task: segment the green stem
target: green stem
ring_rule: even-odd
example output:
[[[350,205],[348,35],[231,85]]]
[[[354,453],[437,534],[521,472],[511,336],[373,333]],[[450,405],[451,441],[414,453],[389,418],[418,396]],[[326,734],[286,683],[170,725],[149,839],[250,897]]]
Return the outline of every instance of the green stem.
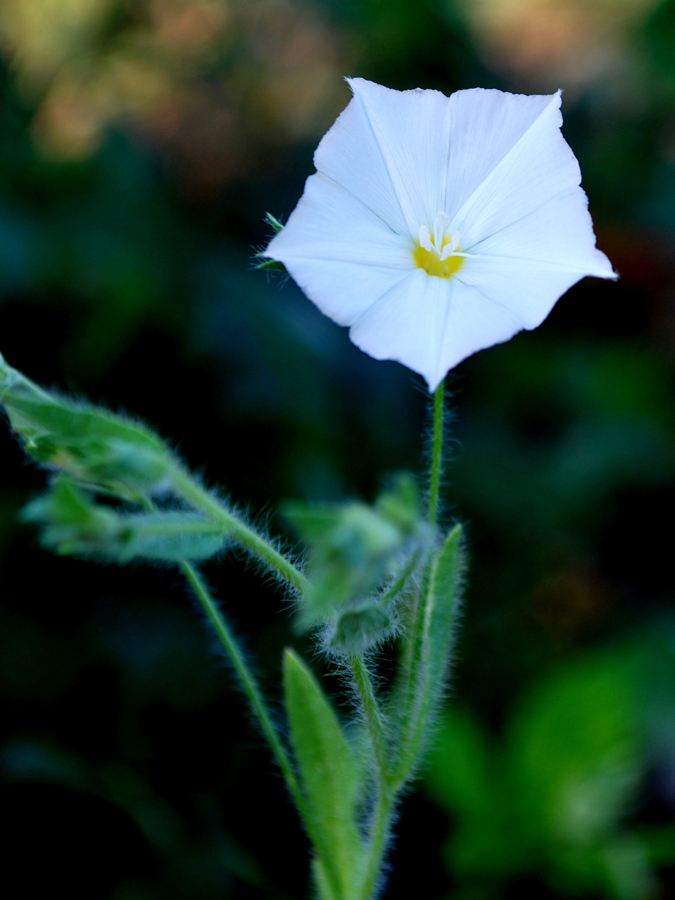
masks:
[[[253,529],[249,526],[234,512],[229,509],[202,487],[186,472],[180,466],[175,466],[170,473],[171,482],[175,491],[192,506],[200,509],[216,522],[220,523],[234,539],[251,553],[280,575],[285,581],[301,592],[306,592],[310,585],[304,575],[289,560]]]
[[[433,426],[432,449],[428,509],[428,520],[433,529],[436,525],[438,517],[440,490],[442,478],[443,456],[444,395],[444,385],[442,380],[434,393],[433,402]]]
[[[364,877],[357,900],[371,900],[374,891],[379,877],[390,833],[391,819],[394,806],[395,795],[389,790],[380,789],[372,827]]]
[[[308,821],[305,802],[287,752],[274,725],[259,687],[224,617],[196,569],[185,560],[179,564],[182,570],[213,627],[239,679],[242,688],[259,723],[267,739],[295,803],[304,822]]]
[[[405,686],[404,712],[398,744],[398,752],[394,770],[394,784],[401,785],[407,780],[415,763],[418,730],[420,726],[419,715],[426,716],[424,704],[419,708],[420,679],[424,677],[424,686],[426,690],[426,679],[424,675],[425,627],[430,586],[433,575],[433,554],[430,554],[425,564],[422,586],[411,621],[409,643],[401,661],[402,676]],[[433,396],[433,425],[428,510],[428,520],[433,537],[437,525],[440,503],[440,491],[442,480],[443,462],[444,402],[444,385],[441,381]]]
[[[349,657],[349,663],[357,688],[360,697],[380,776],[380,785],[386,789],[388,785],[390,767],[386,735],[381,710],[373,686],[372,680],[362,655],[354,655]]]

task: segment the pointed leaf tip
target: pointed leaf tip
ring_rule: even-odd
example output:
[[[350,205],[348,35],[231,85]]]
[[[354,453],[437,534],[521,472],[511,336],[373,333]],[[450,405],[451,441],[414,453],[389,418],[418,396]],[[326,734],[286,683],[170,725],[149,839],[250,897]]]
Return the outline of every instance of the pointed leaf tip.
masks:
[[[283,665],[285,705],[289,723],[291,740],[299,768],[303,790],[306,796],[310,819],[307,826],[318,857],[318,867],[322,876],[328,883],[335,898],[351,897],[360,874],[363,850],[355,819],[355,811],[359,778],[352,752],[335,712],[314,675],[293,650],[286,648]]]

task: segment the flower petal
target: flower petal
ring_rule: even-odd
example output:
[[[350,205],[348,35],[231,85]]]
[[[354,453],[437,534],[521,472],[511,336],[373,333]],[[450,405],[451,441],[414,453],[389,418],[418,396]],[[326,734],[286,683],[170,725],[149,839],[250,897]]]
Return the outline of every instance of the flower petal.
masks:
[[[383,294],[400,281],[415,267],[412,238],[392,231],[381,219],[346,190],[321,172],[308,178],[303,196],[282,231],[273,238],[265,252],[271,258],[282,262],[305,293],[324,312],[341,325],[349,325]]]
[[[454,92],[449,98],[450,120],[446,189],[443,209],[452,219],[488,176],[513,148],[557,95],[526,95],[506,93],[498,90],[476,88]]]
[[[517,269],[511,260],[505,260],[503,266],[482,264],[474,271],[475,281],[428,277],[422,270],[416,270],[367,309],[351,327],[350,336],[354,343],[374,358],[396,360],[422,375],[433,392],[450,369],[477,351],[507,340],[524,328],[536,327],[523,319],[515,299],[525,294],[524,306],[530,303],[539,311],[542,320],[560,294],[581,277],[578,273],[551,272],[531,263],[529,270]],[[549,301],[547,310],[541,314],[542,288]],[[510,286],[505,295],[503,284]]]
[[[317,170],[332,179],[357,198],[391,228],[401,234],[410,233],[387,167],[362,103],[355,96],[322,139],[314,155],[314,163]]]
[[[558,298],[573,284],[586,275],[607,278],[616,277],[606,256],[595,247],[595,238],[584,192],[578,188],[555,197],[529,214],[471,248],[474,258],[467,259],[457,277],[465,283],[480,285],[486,294],[497,297],[521,319],[525,328],[534,328],[542,322]]]
[[[428,276],[422,269],[416,269],[385,294],[356,320],[350,330],[350,337],[355,344],[374,358],[396,360],[422,375],[433,390],[447,372],[447,367],[442,371],[441,355],[444,336],[458,286],[464,288],[456,279],[446,279]]]
[[[448,98],[439,91],[418,89],[399,92],[359,78],[347,79],[369,122],[405,219],[409,234],[416,235],[421,224],[431,228],[438,213],[444,210],[448,169],[448,148],[450,129],[450,104]]]
[[[453,217],[450,228],[461,233],[463,250],[471,250],[475,245],[508,226],[527,216],[559,194],[565,194],[575,189],[585,197],[580,187],[581,175],[577,161],[561,134],[560,93],[552,97],[523,135],[489,174]],[[561,229],[568,227],[566,222],[560,222]]]
[[[560,295],[586,274],[614,278],[609,260],[598,251],[577,161],[560,133],[560,95],[530,97],[480,89],[458,92],[448,98],[436,91],[394,91],[360,79],[352,79],[354,99],[322,141],[314,158],[319,172],[308,180],[304,195],[283,231],[272,240],[266,254],[284,263],[293,277],[319,308],[340,324],[349,325],[352,341],[375,358],[397,360],[423,375],[432,391],[451,368],[476,351],[507,339],[523,328],[533,328],[542,322]],[[448,232],[467,258],[452,277],[436,277],[415,266],[415,241],[442,219],[450,215]]]
[[[434,390],[449,371],[473,353],[509,339],[525,326],[516,313],[506,305],[486,294],[483,281],[479,286],[466,283],[455,278],[455,283],[445,327],[440,339],[436,368],[431,379],[427,378],[430,390]]]

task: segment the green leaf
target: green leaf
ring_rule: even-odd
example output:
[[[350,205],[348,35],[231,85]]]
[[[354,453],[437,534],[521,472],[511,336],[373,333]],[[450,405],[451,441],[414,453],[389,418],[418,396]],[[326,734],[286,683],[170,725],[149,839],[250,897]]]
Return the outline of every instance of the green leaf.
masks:
[[[77,402],[43,390],[12,367],[0,356],[0,397],[13,429],[21,440],[27,453],[38,463],[66,472],[78,481],[96,484],[124,498],[152,490],[164,477],[170,462],[170,454],[160,438],[143,425],[89,404]]]
[[[116,556],[119,562],[124,563],[136,558],[170,562],[177,562],[185,559],[192,560],[203,560],[213,556],[222,550],[225,539],[224,528],[198,514],[189,512],[168,511],[145,514],[119,516],[120,532],[119,536],[120,546]]]
[[[453,822],[452,836],[443,847],[443,854],[453,874],[473,881],[479,880],[486,884],[502,881],[527,866],[526,849],[523,845],[521,832],[510,816],[513,804],[506,785],[498,755],[491,752],[489,739],[481,725],[469,712],[452,708],[452,713],[443,715],[434,733],[434,740],[425,777],[425,786],[430,797],[447,811]]]
[[[341,514],[341,508],[338,504],[320,503],[310,503],[299,501],[287,501],[281,505],[281,513],[305,543],[311,545],[324,540],[337,525]]]
[[[41,541],[43,545],[61,555],[78,555],[91,556],[124,564],[136,559],[175,562],[186,559],[201,560],[213,556],[222,549],[225,539],[224,528],[198,514],[185,511],[161,511],[149,513],[121,513],[110,507],[97,504],[66,477],[59,477],[46,495],[31,502],[23,511],[22,519],[42,526]]]
[[[361,874],[364,855],[362,843],[355,821],[355,813],[359,783],[358,771],[349,745],[335,713],[315,677],[295,653],[288,648],[284,657],[284,680],[285,702],[293,748],[296,756],[309,814],[308,830],[319,860],[319,867],[336,900],[344,900],[353,896]]]
[[[456,525],[448,535],[434,563],[429,589],[427,610],[428,670],[427,674],[430,703],[433,704],[440,694],[443,685],[450,654],[453,623],[457,602],[457,591],[461,566],[461,543],[463,531],[461,525]]]
[[[562,841],[576,847],[593,846],[614,832],[635,794],[644,764],[641,757],[637,712],[639,704],[632,662],[622,654],[610,652],[584,659],[540,681],[519,705],[508,732],[508,743],[515,794],[522,809],[522,817],[539,840]]]
[[[65,476],[56,480],[47,494],[34,500],[25,507],[21,514],[22,520],[42,526],[40,539],[43,546],[61,555],[92,555],[115,540],[118,529],[117,517],[113,510],[106,507],[99,507]]]
[[[388,519],[395,524],[405,533],[412,534],[419,525],[421,512],[418,484],[411,472],[401,472],[396,475],[390,488],[379,495],[376,502],[376,508]]]

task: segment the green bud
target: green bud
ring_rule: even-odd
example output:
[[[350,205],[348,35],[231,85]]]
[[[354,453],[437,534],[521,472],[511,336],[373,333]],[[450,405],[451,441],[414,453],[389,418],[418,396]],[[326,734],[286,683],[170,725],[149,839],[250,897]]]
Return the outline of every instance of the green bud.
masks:
[[[150,492],[159,485],[170,465],[170,454],[161,439],[145,426],[85,403],[78,403],[43,390],[5,362],[0,355],[0,398],[13,428],[22,442],[27,453],[37,462],[68,474],[75,480],[99,486],[116,495],[126,499]]]
[[[296,503],[285,505],[284,512],[310,546],[309,576],[313,586],[304,596],[304,604],[299,616],[299,626],[304,629],[330,618],[349,601],[368,594],[377,588],[394,566],[396,559],[408,536],[398,525],[377,509],[358,502],[352,502],[344,505],[315,505]]]
[[[21,513],[21,520],[42,525],[41,542],[43,546],[61,555],[82,554],[89,555],[115,538],[118,528],[114,510],[96,505],[84,492],[80,490],[67,478],[59,478],[54,483],[49,492],[28,504]]]
[[[160,511],[148,513],[122,513],[112,508],[95,503],[90,496],[65,476],[56,480],[48,493],[29,504],[22,513],[23,520],[41,525],[41,544],[60,555],[83,555],[125,564],[136,559],[171,562],[206,559],[218,553],[224,546],[225,536],[223,528],[196,513],[184,511]]]
[[[333,647],[351,655],[362,653],[380,643],[392,632],[392,620],[375,602],[367,601],[347,609],[340,613],[331,642]]]

